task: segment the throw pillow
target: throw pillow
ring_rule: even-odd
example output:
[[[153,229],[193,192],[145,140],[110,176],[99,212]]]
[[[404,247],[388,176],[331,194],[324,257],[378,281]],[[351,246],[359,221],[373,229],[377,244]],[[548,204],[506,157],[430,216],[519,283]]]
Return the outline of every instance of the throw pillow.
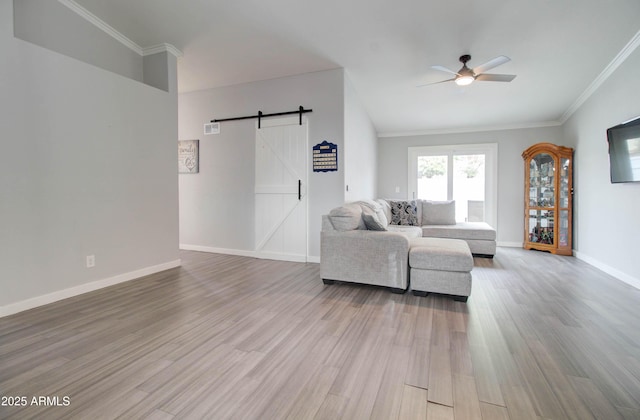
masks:
[[[335,229],[339,231],[345,231],[362,229],[366,229],[362,217],[362,210],[360,206],[356,204],[345,204],[345,205],[332,209],[329,214],[329,217]]]
[[[387,231],[386,226],[382,225],[381,223],[374,214],[371,214],[363,213],[363,218],[365,225],[366,226],[368,230],[377,231]]]
[[[417,209],[416,202],[412,200],[413,201],[388,201],[391,208],[391,220],[390,224],[397,225],[406,225],[413,226],[418,225],[417,213]]]
[[[389,223],[381,204],[373,200],[362,200],[357,202],[362,206],[363,213],[367,213],[371,214],[371,211],[375,212],[375,216],[377,220],[382,226],[386,227]]]
[[[447,201],[430,201],[426,200],[421,204],[423,205],[422,218],[422,225],[456,225],[455,214],[455,200]]]
[[[381,208],[384,214],[388,225],[391,218],[391,211],[390,206],[388,201],[384,199],[376,199],[375,202],[380,205]]]

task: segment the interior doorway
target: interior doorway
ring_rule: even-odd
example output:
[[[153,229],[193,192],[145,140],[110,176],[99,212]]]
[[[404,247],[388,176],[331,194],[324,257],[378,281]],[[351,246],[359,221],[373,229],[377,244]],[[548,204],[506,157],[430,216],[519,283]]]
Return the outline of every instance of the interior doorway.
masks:
[[[263,119],[259,129],[256,123],[255,186],[255,251],[257,257],[293,261],[306,262],[308,253],[307,237],[308,227],[307,190],[308,128],[307,119],[302,117],[302,125],[298,117]]]

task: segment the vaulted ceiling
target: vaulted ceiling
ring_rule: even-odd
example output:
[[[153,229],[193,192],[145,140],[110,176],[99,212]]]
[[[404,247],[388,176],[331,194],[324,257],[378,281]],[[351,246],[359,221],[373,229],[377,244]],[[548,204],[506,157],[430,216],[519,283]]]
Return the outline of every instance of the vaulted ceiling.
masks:
[[[357,92],[379,134],[554,125],[563,122],[577,105],[640,41],[640,0],[453,0],[449,1],[423,0],[268,0],[187,0],[75,0],[79,4],[143,48],[169,42],[184,53],[178,60],[178,81],[180,93],[343,67]],[[452,75],[430,68],[438,64],[456,70],[462,66],[457,57],[470,53],[469,67],[475,67],[499,55],[510,56],[511,61],[488,72],[518,75],[511,83],[477,81],[466,87],[445,83],[417,88],[422,84],[448,79]]]

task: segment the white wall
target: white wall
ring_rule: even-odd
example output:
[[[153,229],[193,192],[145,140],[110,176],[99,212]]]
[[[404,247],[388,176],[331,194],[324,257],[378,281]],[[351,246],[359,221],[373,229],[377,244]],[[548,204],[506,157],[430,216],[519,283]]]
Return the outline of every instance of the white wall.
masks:
[[[143,81],[143,57],[133,51],[88,21],[80,18],[75,12],[57,1],[45,0],[13,0],[15,20],[14,35],[19,38],[82,61],[139,81]]]
[[[257,114],[258,110],[268,113],[296,110],[301,105],[314,111],[306,114],[309,126],[309,254],[312,260],[318,259],[320,254],[320,239],[321,216],[344,201],[344,165],[340,163],[337,172],[312,173],[311,147],[325,140],[337,144],[339,155],[344,153],[344,70],[332,70],[188,93],[179,95],[179,138],[183,140],[200,139],[200,172],[196,174],[180,174],[179,179],[180,213],[180,245],[185,248],[251,255],[254,248],[254,213],[255,119],[221,122],[221,134],[203,136],[203,124],[211,120]]]
[[[640,50],[637,49],[573,115],[564,125],[565,139],[576,145],[575,158],[574,233],[576,256],[583,259],[640,289],[640,260],[638,256],[640,233],[640,183],[610,184],[608,152],[606,129],[640,115],[640,101],[637,96],[640,91],[640,78],[637,73],[640,66]]]
[[[499,245],[518,246],[523,244],[524,220],[524,164],[521,154],[527,147],[540,142],[548,142],[571,147],[573,146],[564,142],[561,127],[550,127],[463,133],[438,134],[398,137],[380,138],[378,148],[378,196],[385,198],[397,198],[406,199],[408,195],[408,148],[418,146],[450,145],[455,144],[498,143],[498,189],[497,240]],[[396,187],[400,187],[400,192],[396,193]]]
[[[367,199],[376,198],[377,180],[377,133],[359,97],[347,75],[345,75],[345,86],[344,91],[345,113],[344,121],[345,131],[345,145],[342,160],[345,170],[345,201],[355,201],[361,199]]]
[[[0,316],[70,295],[75,291],[92,289],[93,285],[126,279],[138,274],[179,264],[178,243],[177,156],[177,97],[174,81],[168,93],[13,37],[12,0],[0,0],[0,49],[4,57],[0,69],[0,126],[2,130],[2,152],[0,158]],[[85,268],[85,257],[91,254],[96,256],[96,268]]]

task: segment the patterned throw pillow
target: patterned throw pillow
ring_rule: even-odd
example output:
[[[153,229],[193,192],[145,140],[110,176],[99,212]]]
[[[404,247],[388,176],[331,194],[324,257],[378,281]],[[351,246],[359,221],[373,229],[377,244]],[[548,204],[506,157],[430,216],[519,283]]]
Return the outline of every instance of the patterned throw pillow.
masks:
[[[413,199],[412,201],[389,201],[391,209],[391,219],[390,224],[395,225],[405,225],[414,226],[418,225],[417,212],[417,207],[416,203]]]

